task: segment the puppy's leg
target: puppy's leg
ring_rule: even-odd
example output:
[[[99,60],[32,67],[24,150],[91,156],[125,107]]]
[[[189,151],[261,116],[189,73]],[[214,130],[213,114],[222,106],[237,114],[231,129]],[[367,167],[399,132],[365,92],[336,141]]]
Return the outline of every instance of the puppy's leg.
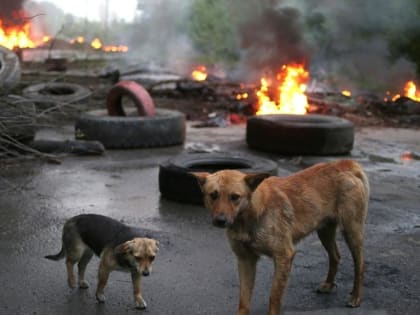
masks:
[[[319,239],[326,250],[328,254],[329,260],[329,268],[327,277],[325,282],[321,283],[316,292],[323,293],[330,293],[334,289],[335,285],[335,277],[338,269],[338,265],[340,260],[340,256],[336,242],[336,233],[337,223],[330,223],[318,231],[317,231]]]
[[[360,306],[361,302],[361,295],[363,282],[364,264],[364,254],[363,250],[364,246],[364,236],[363,225],[353,222],[355,223],[345,224],[343,234],[346,242],[351,252],[354,264],[354,282],[353,287],[350,298],[346,306],[352,307],[356,307]]]
[[[272,282],[271,294],[270,295],[269,315],[276,315],[280,314],[281,305],[284,291],[287,285],[288,278],[290,273],[293,259],[294,255],[294,250],[290,250],[283,253],[279,253],[273,257],[275,270],[274,273],[274,278]]]
[[[238,266],[240,285],[240,294],[239,307],[236,315],[245,315],[249,314],[250,308],[251,298],[255,280],[256,268],[258,257],[250,251],[248,256],[243,255],[238,256]]]
[[[109,276],[110,272],[112,271],[107,264],[105,259],[102,256],[100,263],[98,273],[98,281],[96,293],[96,299],[101,303],[105,302],[104,289],[107,283]]]
[[[77,260],[74,260],[70,257],[66,257],[66,261],[67,277],[67,281],[70,288],[74,288],[75,286],[75,281],[76,283],[75,277],[73,271],[73,267]]]
[[[84,252],[78,264],[78,273],[79,287],[82,288],[88,288],[89,286],[89,284],[85,279],[84,280],[86,267],[93,255],[93,252],[89,249],[87,248]]]
[[[143,298],[141,294],[141,274],[136,271],[132,271],[131,274],[133,286],[134,296],[135,301],[136,305],[136,308],[140,309],[144,309],[148,306],[147,305]]]

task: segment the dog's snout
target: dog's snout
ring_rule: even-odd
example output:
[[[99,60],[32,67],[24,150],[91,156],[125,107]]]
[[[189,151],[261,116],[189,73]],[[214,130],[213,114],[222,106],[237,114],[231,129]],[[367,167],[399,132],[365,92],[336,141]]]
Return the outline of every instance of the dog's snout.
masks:
[[[214,226],[223,228],[227,226],[227,221],[228,223],[226,216],[222,215],[218,215],[214,217],[213,216],[213,221],[212,221]]]
[[[143,270],[142,275],[145,276],[149,276],[150,274],[149,270]]]

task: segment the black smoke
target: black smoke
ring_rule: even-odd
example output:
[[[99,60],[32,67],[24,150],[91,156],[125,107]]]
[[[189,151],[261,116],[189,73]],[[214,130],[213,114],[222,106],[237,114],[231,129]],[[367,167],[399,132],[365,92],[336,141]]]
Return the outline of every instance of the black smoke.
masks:
[[[10,26],[23,24],[26,20],[26,16],[25,18],[22,8],[23,10],[23,5],[25,1],[26,0],[1,0],[0,3],[0,19],[2,20],[2,24],[7,27]]]
[[[242,72],[248,73],[248,78],[254,79],[253,75],[260,76],[262,72],[268,75],[277,73],[282,65],[292,63],[304,63],[308,62],[309,56],[309,48],[306,44],[304,38],[304,27],[302,17],[298,9],[290,7],[284,7],[282,8],[267,8],[258,15],[243,24],[239,29],[241,48],[242,49],[241,56]]]

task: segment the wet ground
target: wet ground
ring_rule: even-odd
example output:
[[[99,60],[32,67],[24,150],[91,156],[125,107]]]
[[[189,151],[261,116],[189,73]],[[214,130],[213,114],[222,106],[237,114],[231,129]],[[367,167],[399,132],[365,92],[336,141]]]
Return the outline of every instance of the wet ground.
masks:
[[[105,155],[89,157],[63,156],[60,165],[32,161],[3,167],[0,174],[0,314],[234,314],[237,305],[238,283],[235,258],[230,250],[223,230],[212,227],[207,211],[200,206],[180,204],[160,198],[158,186],[158,164],[177,154],[198,149],[228,151],[237,150],[271,158],[278,163],[278,175],[285,175],[331,157],[282,157],[248,150],[245,141],[245,126],[239,125],[225,128],[188,128],[185,146],[145,150],[107,151]],[[372,191],[366,229],[366,271],[362,307],[348,310],[344,305],[352,284],[352,264],[350,255],[341,238],[339,242],[342,258],[338,275],[336,292],[330,295],[317,295],[314,290],[327,272],[327,257],[316,236],[312,235],[299,244],[284,302],[284,314],[419,314],[420,301],[420,130],[364,128],[357,130],[355,147],[350,157],[362,163],[370,178]],[[111,216],[128,224],[153,230],[159,237],[161,244],[152,275],[143,279],[143,295],[148,304],[147,311],[135,310],[129,274],[112,272],[105,294],[107,299],[105,304],[97,304],[94,295],[98,259],[93,259],[88,267],[87,278],[92,286],[86,290],[67,288],[64,261],[54,262],[44,259],[44,255],[59,252],[61,227],[67,218],[82,213],[98,213]],[[256,283],[252,303],[252,314],[266,314],[273,268],[270,259],[262,258],[258,266]],[[39,131],[37,138],[72,138],[72,125],[58,130]]]

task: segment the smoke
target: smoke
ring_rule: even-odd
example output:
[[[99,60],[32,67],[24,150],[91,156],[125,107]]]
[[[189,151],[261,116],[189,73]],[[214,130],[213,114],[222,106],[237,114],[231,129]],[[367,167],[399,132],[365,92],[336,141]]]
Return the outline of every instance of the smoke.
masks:
[[[380,91],[400,89],[405,81],[414,78],[416,68],[414,64],[403,58],[397,58],[393,55],[390,45],[395,39],[404,37],[407,30],[420,28],[416,1],[411,0],[391,1],[372,0],[368,1],[361,0],[345,1],[323,0],[314,1],[302,0],[297,7],[294,1],[283,1],[284,4],[294,5],[300,11],[305,22],[304,37],[305,42],[311,49],[310,73],[313,78],[326,83],[331,87],[370,91]]]
[[[302,20],[300,11],[295,8],[289,7],[284,7],[280,8],[267,8],[258,15],[244,22],[239,28],[241,54],[240,63],[240,67],[236,75],[253,80],[257,79],[263,72],[266,75],[274,75],[280,69],[282,65],[292,63],[306,63],[309,58],[309,48],[304,41],[304,33]]]
[[[21,10],[25,1],[26,0],[1,0],[0,5],[0,18],[5,26],[20,24],[24,23],[25,21]]]

